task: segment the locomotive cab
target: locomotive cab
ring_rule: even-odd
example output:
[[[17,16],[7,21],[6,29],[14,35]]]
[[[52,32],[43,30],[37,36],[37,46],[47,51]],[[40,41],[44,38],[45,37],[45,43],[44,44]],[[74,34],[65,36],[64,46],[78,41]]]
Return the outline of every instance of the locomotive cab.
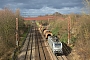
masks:
[[[58,42],[54,42],[54,44],[53,48],[54,54],[61,53],[62,54],[63,53],[62,48],[62,43],[59,42],[58,44]]]

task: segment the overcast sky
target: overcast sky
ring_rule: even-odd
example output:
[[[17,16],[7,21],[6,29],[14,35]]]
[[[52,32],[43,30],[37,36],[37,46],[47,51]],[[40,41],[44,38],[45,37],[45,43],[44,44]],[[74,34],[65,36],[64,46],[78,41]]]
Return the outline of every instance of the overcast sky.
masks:
[[[5,7],[9,7],[13,10],[17,10],[15,9],[19,8],[22,16],[23,15],[26,16],[24,15],[31,16],[35,16],[49,14],[53,14],[55,12],[60,12],[61,14],[76,13],[80,13],[82,8],[83,8],[83,0],[1,0],[0,3],[0,9],[3,9]]]

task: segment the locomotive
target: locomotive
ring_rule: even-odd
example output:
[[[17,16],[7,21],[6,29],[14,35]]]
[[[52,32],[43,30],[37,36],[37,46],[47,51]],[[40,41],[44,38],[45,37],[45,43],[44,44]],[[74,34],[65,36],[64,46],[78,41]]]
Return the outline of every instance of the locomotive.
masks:
[[[53,53],[55,54],[60,53],[58,54],[63,54],[62,48],[62,44],[58,39],[56,36],[48,36],[48,43]]]

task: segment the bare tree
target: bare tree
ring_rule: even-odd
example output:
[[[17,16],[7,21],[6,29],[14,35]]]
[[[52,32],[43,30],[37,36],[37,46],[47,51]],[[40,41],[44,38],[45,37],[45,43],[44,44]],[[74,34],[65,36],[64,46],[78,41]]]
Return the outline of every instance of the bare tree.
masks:
[[[84,7],[85,5],[84,9],[85,13],[89,14],[90,16],[90,0],[84,0]]]

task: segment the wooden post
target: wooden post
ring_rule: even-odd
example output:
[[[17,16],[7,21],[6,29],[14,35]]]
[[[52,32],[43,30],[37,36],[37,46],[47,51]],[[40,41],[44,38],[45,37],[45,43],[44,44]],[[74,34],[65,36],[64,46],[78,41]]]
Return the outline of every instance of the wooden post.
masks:
[[[16,44],[18,47],[18,18],[16,18]]]

